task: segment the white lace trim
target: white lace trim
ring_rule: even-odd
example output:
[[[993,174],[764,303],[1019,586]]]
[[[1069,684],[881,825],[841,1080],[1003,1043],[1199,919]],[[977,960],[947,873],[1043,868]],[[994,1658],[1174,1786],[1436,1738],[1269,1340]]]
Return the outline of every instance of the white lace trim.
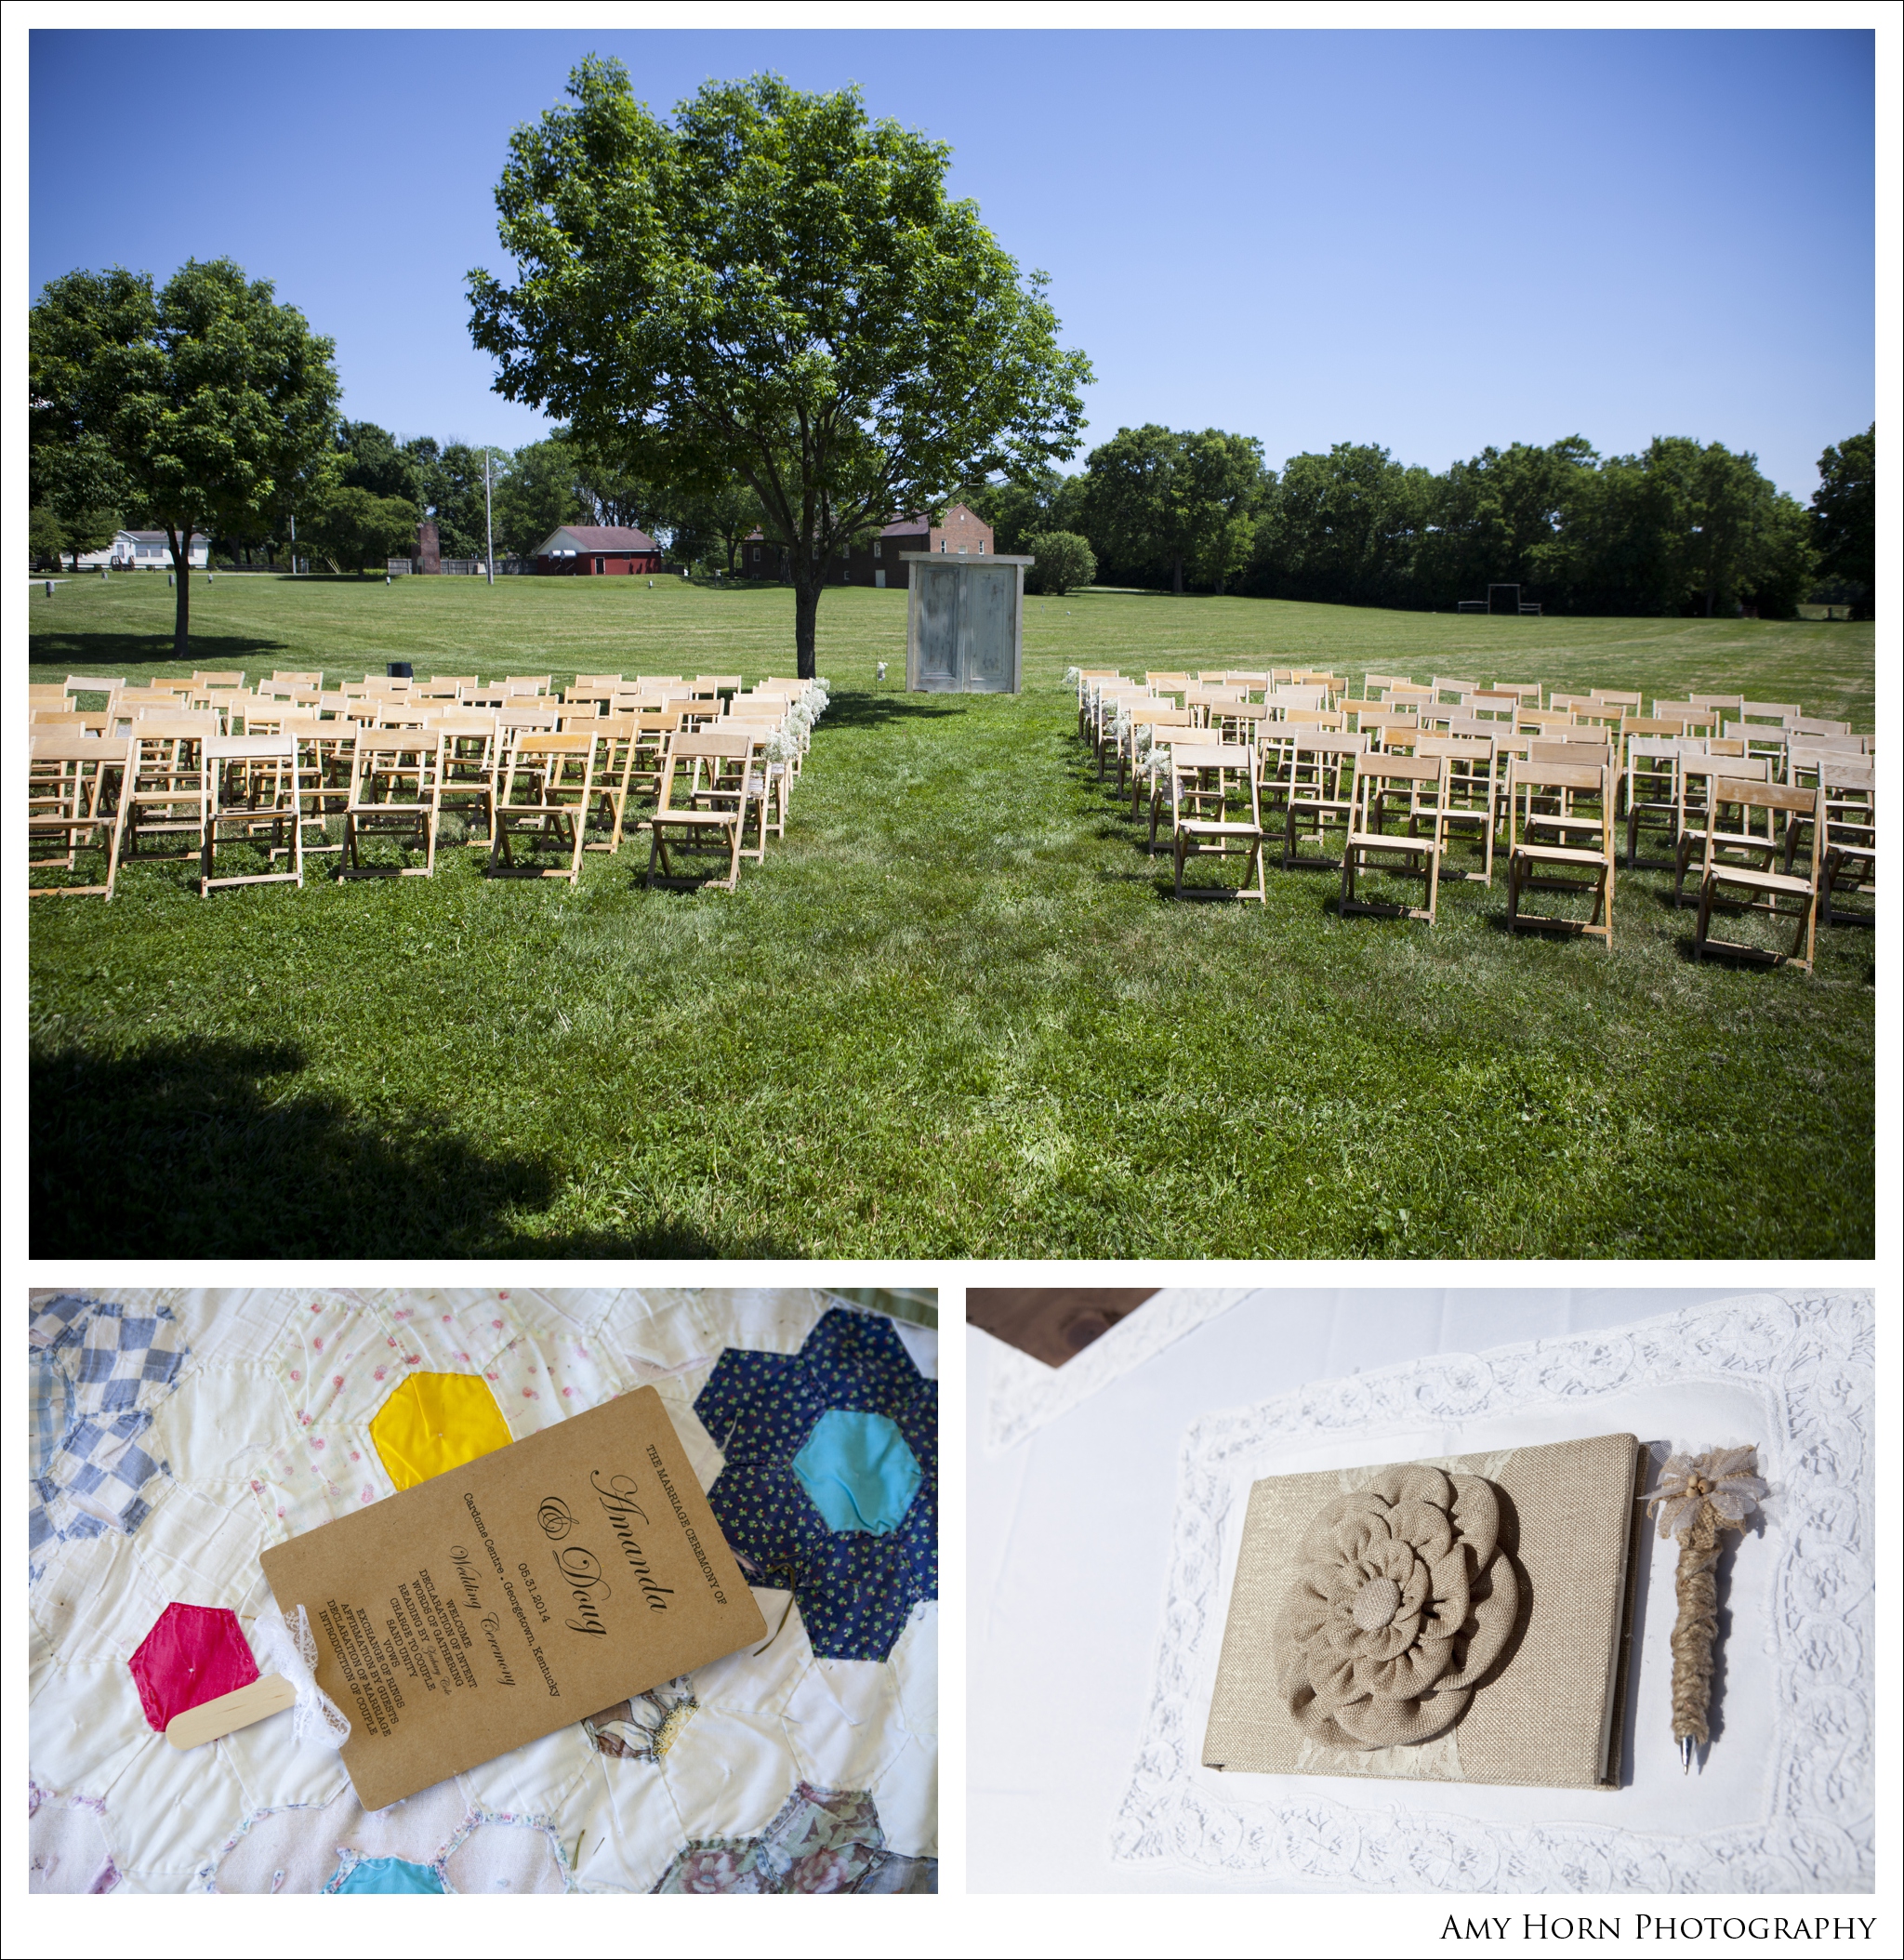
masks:
[[[351,1734],[350,1720],[314,1680],[319,1653],[303,1604],[295,1608],[295,1620],[288,1620],[272,1608],[257,1614],[251,1637],[261,1674],[281,1674],[295,1689],[293,1738],[298,1742],[312,1741],[333,1750],[340,1749]]]
[[[1873,1643],[1874,1295],[1856,1293],[1756,1295],[1695,1307],[1629,1328],[1419,1361],[1303,1388],[1249,1409],[1215,1413],[1190,1425],[1182,1449],[1170,1569],[1153,1696],[1139,1758],[1111,1835],[1114,1859],[1132,1862],[1170,1861],[1206,1873],[1349,1889],[1531,1892],[1792,1892],[1871,1890],[1874,1885]],[[1619,1390],[1697,1381],[1751,1386],[1764,1397],[1769,1422],[1762,1457],[1787,1517],[1803,1523],[1764,1547],[1778,1557],[1771,1642],[1778,1697],[1767,1815],[1752,1824],[1685,1836],[1577,1823],[1514,1825],[1456,1816],[1365,1808],[1319,1794],[1229,1802],[1192,1780],[1200,1754],[1192,1692],[1222,1635],[1220,1545],[1232,1487],[1225,1466],[1275,1442],[1503,1414],[1551,1400],[1580,1406]]]
[[[991,1353],[986,1371],[986,1447],[993,1454],[1008,1450],[1205,1322],[1252,1296],[1259,1289],[1165,1288],[1060,1368],[1054,1368],[999,1342]]]

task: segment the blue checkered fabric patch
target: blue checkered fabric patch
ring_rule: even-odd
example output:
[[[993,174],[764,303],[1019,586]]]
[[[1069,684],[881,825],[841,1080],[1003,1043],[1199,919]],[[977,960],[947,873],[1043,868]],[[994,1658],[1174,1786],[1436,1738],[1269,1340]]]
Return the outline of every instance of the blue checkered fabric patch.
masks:
[[[136,1531],[151,1510],[150,1484],[163,1470],[138,1440],[152,1424],[153,1408],[173,1386],[189,1354],[169,1307],[137,1308],[77,1294],[62,1294],[40,1304],[30,1328],[32,1455],[33,1461],[28,1544],[31,1577],[37,1579],[49,1546],[69,1538],[90,1538],[109,1530]]]

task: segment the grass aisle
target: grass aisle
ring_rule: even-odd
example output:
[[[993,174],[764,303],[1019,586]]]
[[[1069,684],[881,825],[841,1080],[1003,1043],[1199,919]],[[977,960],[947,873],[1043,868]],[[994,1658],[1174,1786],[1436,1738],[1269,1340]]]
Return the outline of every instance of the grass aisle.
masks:
[[[1871,629],[1693,621],[1505,621],[1104,594],[1031,604],[1024,696],[946,698],[903,695],[903,593],[828,593],[820,662],[835,684],[782,845],[731,894],[643,893],[644,844],[588,860],[580,891],[482,879],[482,852],[448,847],[437,879],[193,895],[184,866],[130,871],[112,903],[40,900],[32,910],[33,1252],[134,1255],[1870,1256],[1873,1247],[1873,986],[1869,930],[1822,932],[1817,977],[1691,964],[1692,912],[1672,910],[1660,873],[1621,875],[1613,949],[1504,933],[1504,886],[1444,885],[1438,928],[1332,915],[1332,875],[1272,870],[1267,908],[1172,905],[1166,868],[1082,758],[1064,666],[1316,660],[1680,691],[1749,672],[1759,692],[1871,726]],[[387,656],[448,670],[790,671],[790,600],[783,591],[617,590],[621,581],[413,581],[394,587],[226,578],[197,597],[198,664],[354,671]],[[33,677],[160,671],[165,593],[155,579],[34,597]]]

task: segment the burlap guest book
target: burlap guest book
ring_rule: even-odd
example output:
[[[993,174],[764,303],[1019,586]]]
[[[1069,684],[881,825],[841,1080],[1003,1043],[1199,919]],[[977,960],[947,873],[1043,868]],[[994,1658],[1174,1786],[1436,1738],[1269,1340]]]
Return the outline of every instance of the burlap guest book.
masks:
[[[377,1809],[761,1638],[765,1623],[725,1543],[658,1393],[645,1386],[263,1552],[262,1569],[287,1620],[305,1608],[317,1649],[316,1680],[352,1724],[341,1755],[364,1808]]]
[[[1264,1478],[1251,1487],[1203,1754],[1205,1766],[1226,1770],[1423,1779],[1577,1788],[1612,1787],[1617,1781],[1641,1514],[1636,1499],[1646,1457],[1633,1435],[1613,1435],[1448,1459]]]

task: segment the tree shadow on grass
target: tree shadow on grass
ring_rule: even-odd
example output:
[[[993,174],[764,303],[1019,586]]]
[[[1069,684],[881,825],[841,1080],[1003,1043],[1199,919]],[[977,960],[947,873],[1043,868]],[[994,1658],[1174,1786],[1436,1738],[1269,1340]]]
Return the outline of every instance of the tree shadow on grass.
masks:
[[[626,1229],[536,1234],[532,1217],[555,1202],[564,1180],[561,1167],[538,1153],[481,1151],[457,1132],[453,1118],[430,1111],[374,1123],[337,1093],[299,1093],[294,1083],[308,1059],[295,1044],[203,1040],[157,1043],[129,1054],[103,1058],[74,1048],[34,1057],[31,1069],[30,1250],[33,1256],[227,1258],[496,1256],[576,1257],[777,1257],[787,1249],[763,1242],[721,1244],[695,1225],[667,1219],[639,1222]]]
[[[946,718],[959,715],[963,710],[957,707],[934,707],[910,697],[843,692],[831,696],[820,727],[827,732],[839,728],[869,728],[882,726],[892,722]]]
[[[175,662],[173,632],[139,632],[39,628],[36,624],[29,638],[29,666],[60,666],[61,672],[111,673],[120,664],[145,666]],[[282,641],[245,635],[194,632],[191,635],[190,658],[202,666],[227,668],[287,655],[291,649]]]

